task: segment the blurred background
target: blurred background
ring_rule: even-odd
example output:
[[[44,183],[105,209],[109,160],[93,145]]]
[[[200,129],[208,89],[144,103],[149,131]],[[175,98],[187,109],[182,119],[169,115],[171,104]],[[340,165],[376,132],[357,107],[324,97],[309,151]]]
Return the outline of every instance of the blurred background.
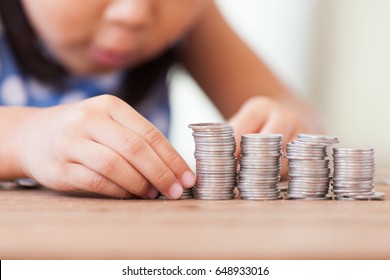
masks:
[[[339,147],[360,147],[371,146],[376,149],[377,167],[381,168],[390,166],[390,132],[388,128],[390,120],[390,0],[240,0],[218,0],[218,5],[228,21],[236,31],[269,66],[280,79],[297,94],[312,104],[322,115],[328,134],[337,135],[340,141]],[[194,147],[191,130],[186,127],[192,122],[217,121],[223,120],[221,116],[192,79],[180,67],[172,70],[171,81],[171,99],[173,110],[173,120],[171,138],[173,144],[190,164],[194,165],[193,153]],[[192,104],[184,107],[180,104]]]

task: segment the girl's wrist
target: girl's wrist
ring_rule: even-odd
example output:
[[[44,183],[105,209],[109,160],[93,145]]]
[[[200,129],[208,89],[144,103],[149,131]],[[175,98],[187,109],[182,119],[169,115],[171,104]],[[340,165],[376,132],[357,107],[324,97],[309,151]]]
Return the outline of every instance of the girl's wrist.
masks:
[[[3,121],[0,121],[0,131],[3,131],[0,136],[0,155],[1,159],[0,168],[0,179],[10,179],[28,177],[28,174],[22,169],[21,159],[24,152],[25,144],[28,139],[28,132],[34,128],[29,126],[35,113],[41,109],[24,107],[5,107],[0,109],[0,117]]]

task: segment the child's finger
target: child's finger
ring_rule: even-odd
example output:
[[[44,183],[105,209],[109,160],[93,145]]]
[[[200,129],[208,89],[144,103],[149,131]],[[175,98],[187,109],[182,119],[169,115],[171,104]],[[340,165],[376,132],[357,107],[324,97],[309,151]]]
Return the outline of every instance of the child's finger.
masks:
[[[66,177],[65,175],[61,183],[76,189],[92,192],[104,195],[117,198],[131,198],[134,196],[123,188],[99,174],[95,172],[80,164],[76,164],[72,163],[67,165],[63,167],[66,168]]]
[[[79,163],[87,167],[93,171],[104,176],[111,181],[125,189],[131,193],[144,198],[155,198],[157,194],[148,181],[132,166],[120,155],[112,150],[96,142],[85,140],[74,144],[75,148],[68,152],[71,162]]]
[[[278,110],[276,110],[271,112],[269,117],[260,132],[266,134],[278,133],[283,135],[283,146],[286,146],[284,145],[292,139],[290,138],[295,130],[296,126],[296,125],[289,117],[289,116]]]
[[[92,120],[100,126],[92,126],[94,125],[87,126],[88,132],[90,136],[95,141],[117,152],[124,158],[155,187],[160,190],[163,194],[172,199],[178,199],[181,195],[183,191],[182,187],[178,182],[175,175],[172,171],[161,159],[146,141],[137,134],[114,121],[104,116],[100,116]]]

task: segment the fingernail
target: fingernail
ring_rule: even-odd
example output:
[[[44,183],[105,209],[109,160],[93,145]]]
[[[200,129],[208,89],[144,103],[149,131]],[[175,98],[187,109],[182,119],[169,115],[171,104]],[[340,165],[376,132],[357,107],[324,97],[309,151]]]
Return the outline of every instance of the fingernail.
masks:
[[[183,191],[183,187],[179,184],[178,183],[174,183],[170,188],[169,191],[169,195],[171,199],[179,199],[182,195]]]
[[[149,191],[147,195],[148,198],[153,199],[157,197],[158,195],[158,190],[156,188],[152,187]]]
[[[188,170],[183,174],[182,179],[183,184],[187,187],[193,187],[195,184],[196,180],[195,175],[190,171]]]

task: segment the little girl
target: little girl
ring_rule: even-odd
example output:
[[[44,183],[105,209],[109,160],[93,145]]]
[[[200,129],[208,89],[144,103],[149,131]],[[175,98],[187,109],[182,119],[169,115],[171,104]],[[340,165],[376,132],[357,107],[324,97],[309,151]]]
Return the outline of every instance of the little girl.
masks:
[[[120,198],[140,197],[155,198],[159,191],[172,199],[180,198],[184,187],[193,187],[196,178],[189,167],[164,136],[168,134],[169,110],[166,80],[167,71],[173,63],[182,63],[236,130],[237,139],[244,133],[283,133],[285,143],[294,138],[298,132],[317,132],[321,130],[318,119],[310,107],[287,90],[245,44],[238,37],[226,23],[212,0],[41,0],[0,0],[0,179],[29,177],[50,188],[58,190],[84,190]]]

